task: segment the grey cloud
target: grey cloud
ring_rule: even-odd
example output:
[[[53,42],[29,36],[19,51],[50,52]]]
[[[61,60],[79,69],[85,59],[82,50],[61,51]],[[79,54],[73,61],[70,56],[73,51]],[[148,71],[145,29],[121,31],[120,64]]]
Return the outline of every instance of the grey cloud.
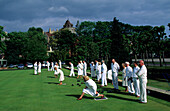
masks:
[[[0,0],[0,14],[1,12],[0,21],[0,25],[5,25],[7,31],[23,30],[24,32],[30,26],[40,26],[44,29],[47,30],[49,26],[50,27],[55,27],[53,28],[61,27],[68,18],[69,18],[72,23],[75,24],[77,20],[83,21],[84,20],[98,21],[98,20],[102,21],[105,20],[112,21],[114,17],[117,17],[121,22],[137,25],[146,25],[148,24],[153,26],[156,25],[167,25],[170,19],[170,14],[169,16],[170,10],[170,1],[168,0],[112,0]],[[13,27],[13,25],[17,26],[19,27]]]

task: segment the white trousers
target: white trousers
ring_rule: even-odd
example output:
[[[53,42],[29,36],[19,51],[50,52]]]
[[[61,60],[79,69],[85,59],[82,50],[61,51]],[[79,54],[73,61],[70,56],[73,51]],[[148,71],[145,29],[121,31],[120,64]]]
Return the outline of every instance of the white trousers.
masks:
[[[86,88],[87,89],[83,89],[83,92],[86,94],[88,94],[94,97],[96,97],[96,91],[92,89]]]
[[[38,73],[41,73],[41,68],[38,68]]]
[[[51,67],[51,71],[54,71],[54,67]]]
[[[139,83],[139,79],[135,78],[133,78],[133,83],[135,91],[135,95],[138,96],[140,96],[140,90]]]
[[[69,77],[70,76],[73,76],[71,75],[75,76],[74,71],[75,70],[71,70],[70,73]]]
[[[37,72],[37,67],[35,67],[34,69],[34,73],[36,76]]]
[[[93,69],[91,72],[91,77],[95,77],[95,71]]]
[[[128,79],[128,89],[129,93],[135,93],[134,89],[133,84],[130,79],[129,81]]]
[[[49,66],[47,66],[48,68],[48,72],[50,70]]]
[[[86,69],[83,69],[83,76],[87,76]]]
[[[97,77],[98,82],[101,78],[101,73],[98,73],[97,76]]]
[[[146,103],[147,103],[147,92],[146,91],[147,79],[140,79],[142,78],[139,79],[140,83],[140,101]]]
[[[101,86],[107,85],[106,73],[108,72],[103,72],[102,75],[102,82]]]
[[[118,89],[118,79],[117,75],[119,74],[115,73],[112,72],[112,79],[113,85],[115,89]]]

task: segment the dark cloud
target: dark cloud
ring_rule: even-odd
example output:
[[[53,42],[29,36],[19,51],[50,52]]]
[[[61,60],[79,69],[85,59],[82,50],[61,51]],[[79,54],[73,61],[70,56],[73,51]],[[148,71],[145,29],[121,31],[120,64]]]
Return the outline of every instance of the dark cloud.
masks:
[[[29,27],[35,26],[36,27],[42,27],[46,32],[49,27],[56,29],[57,28],[61,28],[66,20],[69,18],[72,23],[75,24],[77,20],[83,21],[85,20],[98,21],[102,21],[106,20],[111,21],[115,16],[122,22],[131,24],[136,25],[153,25],[151,26],[160,25],[167,25],[170,19],[170,1],[168,0],[113,0],[0,0],[0,25],[5,26],[5,30],[9,32],[14,31],[27,31]]]

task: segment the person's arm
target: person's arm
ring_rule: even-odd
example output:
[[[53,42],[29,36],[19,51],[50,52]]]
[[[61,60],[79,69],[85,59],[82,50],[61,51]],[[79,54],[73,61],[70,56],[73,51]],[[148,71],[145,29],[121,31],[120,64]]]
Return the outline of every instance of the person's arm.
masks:
[[[142,76],[145,72],[146,71],[142,68],[138,71],[137,75],[140,76]]]

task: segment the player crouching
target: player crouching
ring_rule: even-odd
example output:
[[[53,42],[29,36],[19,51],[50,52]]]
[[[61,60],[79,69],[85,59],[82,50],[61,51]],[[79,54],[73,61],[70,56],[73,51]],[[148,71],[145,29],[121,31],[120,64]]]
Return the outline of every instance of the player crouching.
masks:
[[[97,86],[95,82],[87,76],[83,76],[83,78],[85,82],[86,87],[87,88],[83,89],[83,91],[81,95],[77,100],[81,100],[86,92],[86,94],[89,94],[94,97],[100,97],[100,95],[102,100],[104,97],[104,95],[103,94],[99,94],[97,91]]]

